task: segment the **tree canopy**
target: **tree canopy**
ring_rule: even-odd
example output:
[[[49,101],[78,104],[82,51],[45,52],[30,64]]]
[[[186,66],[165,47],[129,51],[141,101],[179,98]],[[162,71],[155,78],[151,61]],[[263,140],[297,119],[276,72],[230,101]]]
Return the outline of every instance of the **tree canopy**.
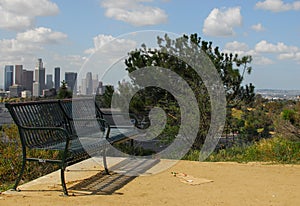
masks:
[[[125,61],[129,75],[142,68],[153,67],[159,67],[168,69],[180,75],[188,84],[193,91],[198,102],[201,119],[200,128],[195,144],[196,148],[203,143],[210,124],[211,112],[209,95],[204,82],[191,66],[177,56],[183,56],[186,58],[195,58],[186,52],[186,48],[192,49],[195,52],[204,52],[209,58],[215,67],[222,81],[226,95],[228,109],[240,104],[241,102],[246,103],[250,103],[255,99],[254,86],[251,84],[247,85],[243,85],[244,75],[250,74],[252,69],[249,65],[252,60],[252,56],[246,56],[240,57],[236,54],[232,54],[222,53],[218,47],[213,47],[212,42],[203,41],[197,34],[185,35],[176,39],[171,39],[167,34],[163,37],[157,37],[158,48],[149,48],[143,44],[140,49],[130,52],[128,57]],[[147,87],[138,92],[131,101],[130,110],[134,112],[145,113],[150,109],[157,106],[163,108],[168,115],[168,124],[172,131],[178,129],[178,125],[180,118],[180,109],[173,96],[166,90],[156,87]],[[139,87],[139,80],[132,75],[132,87]],[[193,61],[201,61],[201,59],[196,59]]]
[[[63,80],[61,83],[61,87],[59,89],[57,96],[58,99],[71,98],[72,98],[72,91],[67,88],[67,83]]]

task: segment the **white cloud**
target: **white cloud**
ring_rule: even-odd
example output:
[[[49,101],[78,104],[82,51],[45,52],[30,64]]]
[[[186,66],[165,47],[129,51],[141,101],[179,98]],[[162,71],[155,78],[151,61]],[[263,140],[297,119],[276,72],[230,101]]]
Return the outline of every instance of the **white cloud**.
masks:
[[[213,9],[207,18],[205,19],[203,28],[203,32],[205,35],[212,36],[233,36],[235,33],[233,28],[238,27],[242,25],[242,16],[239,7],[233,7],[235,8],[231,8],[220,10],[217,8]]]
[[[281,42],[280,42],[276,44],[269,43],[265,40],[263,40],[258,43],[257,43],[255,47],[255,51],[262,53],[281,53],[296,52],[300,49],[299,48],[295,46],[288,46]]]
[[[253,57],[253,61],[252,63],[256,65],[268,65],[273,64],[278,60],[292,60],[298,62],[300,65],[300,48],[299,48],[295,46],[288,46],[285,44],[281,42],[274,44],[270,43],[265,40],[262,40],[255,45],[254,49],[250,49],[248,45],[246,43],[235,41],[226,43],[222,52],[227,53],[238,54],[240,58],[241,57],[244,56],[249,55]],[[263,55],[268,54],[268,57],[267,57]]]
[[[31,60],[32,61],[35,62],[33,58],[36,54],[41,52],[42,48],[38,45],[34,44],[30,44],[22,42],[17,41],[19,40],[13,39],[2,39],[4,40],[0,40],[0,68],[4,68],[4,65],[11,64],[11,65],[18,64],[29,64]]]
[[[0,22],[0,28],[11,30],[15,30],[19,31],[28,28],[32,27],[34,24],[35,18],[39,16],[50,16],[58,14],[59,10],[58,6],[54,3],[49,0],[0,0],[0,11],[1,15]]]
[[[135,50],[137,47],[137,42],[124,36],[120,38],[116,38],[110,35],[105,35],[101,34],[93,38],[94,43],[94,47],[86,50],[84,54],[91,54],[81,69],[78,75],[78,79],[84,78],[87,72],[91,72],[94,74],[98,74],[100,78],[104,77],[103,81],[107,83],[113,84],[117,83],[116,79],[120,78],[127,74],[126,71],[126,66],[123,61],[127,58],[129,52]]]
[[[234,42],[230,42],[226,43],[225,48],[226,49],[234,51],[235,50],[243,51],[247,51],[249,48],[247,44],[245,43],[240,42],[236,41],[232,41]]]
[[[258,43],[257,43],[255,47],[255,51],[259,54],[260,53],[270,53],[277,54],[277,59],[280,60],[290,60],[297,61],[299,64],[300,62],[300,48],[299,48],[295,46],[288,46],[281,42],[280,42],[276,44],[268,43],[267,41],[263,40]]]
[[[300,1],[295,1],[292,3],[285,3],[284,1],[280,0],[264,0],[266,1],[261,1],[256,3],[255,7],[258,9],[269,10],[275,12],[280,12],[292,10],[300,10]]]
[[[263,31],[266,29],[261,25],[263,24],[259,23],[255,25],[251,25],[253,26],[251,28],[256,31],[259,32]]]
[[[278,57],[280,60],[293,59],[295,58],[295,53],[283,53],[278,56]]]
[[[41,45],[33,43],[21,41],[17,39],[4,39],[0,40],[0,45],[1,51],[0,49],[1,57],[0,57],[2,60],[3,56],[10,55],[17,55],[22,53],[26,54],[27,53],[31,53],[34,51],[40,50],[42,49]]]
[[[241,57],[244,56],[249,55],[253,57],[253,59],[252,63],[256,65],[267,65],[274,64],[274,61],[269,58],[265,57],[260,54],[255,50],[254,49],[250,49],[248,45],[246,43],[234,41],[232,42],[230,42],[226,43],[224,48],[226,48],[221,52],[227,53],[238,54],[240,58]]]
[[[59,43],[63,40],[67,38],[67,35],[60,32],[53,31],[47,28],[40,27],[38,28],[21,33],[18,33],[16,38],[12,39],[4,39],[0,40],[0,63],[7,63],[5,64],[11,63],[13,64],[26,62],[27,61],[31,61],[43,51],[45,46],[50,44]]]
[[[79,69],[84,63],[86,61],[87,57],[80,55],[76,54],[64,55],[54,54],[53,57],[53,62],[55,62],[55,64],[61,66],[59,67],[63,67],[65,71],[75,71]]]
[[[300,63],[300,52],[297,52],[295,55],[294,61],[295,59],[299,65]]]
[[[165,11],[157,7],[147,6],[142,3],[146,2],[148,3],[153,1],[151,0],[103,0],[101,4],[102,7],[106,9],[105,15],[110,18],[112,18],[129,23],[135,26],[139,26],[154,25],[164,23],[168,22],[167,21],[168,17]]]
[[[248,55],[249,49],[249,48],[247,44],[245,43],[240,42],[236,41],[232,41],[234,42],[229,42],[225,44],[224,50],[221,52],[227,53],[238,54],[239,56],[250,55],[249,53]]]
[[[253,59],[253,63],[257,65],[267,65],[274,64],[274,61],[266,57],[262,56],[254,56]]]
[[[126,52],[125,54],[130,51],[130,49],[134,48],[137,46],[135,41],[131,40],[121,39],[116,38],[110,35],[105,35],[101,34],[93,38],[94,46],[93,48],[86,49],[84,53],[89,54],[93,54],[93,53],[98,51],[103,53],[107,53]]]
[[[93,39],[94,43],[95,49],[98,49],[108,43],[114,40],[115,39],[114,37],[110,35],[105,35],[101,34],[99,35],[93,38],[95,39]]]
[[[22,33],[18,33],[16,39],[21,42],[29,42],[34,43],[49,44],[58,43],[67,38],[67,35],[61,32],[52,31],[50,28],[39,27],[32,30],[28,30],[28,31]]]
[[[283,53],[278,55],[278,59],[281,60],[294,60],[298,62],[300,65],[300,52],[295,52],[293,53]]]

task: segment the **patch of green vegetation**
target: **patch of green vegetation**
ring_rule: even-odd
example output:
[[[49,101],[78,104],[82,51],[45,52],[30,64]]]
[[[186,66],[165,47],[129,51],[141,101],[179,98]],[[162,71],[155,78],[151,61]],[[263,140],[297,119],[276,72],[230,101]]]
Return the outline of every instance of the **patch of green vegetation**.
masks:
[[[18,130],[16,124],[6,125],[2,126],[2,130],[0,132],[0,178],[0,192],[12,188],[15,180],[16,180],[20,171],[22,163],[22,150]],[[40,164],[37,162],[27,162],[26,165],[24,174],[21,183],[26,182],[46,174],[56,170],[59,168],[58,165],[50,164]],[[28,157],[33,156],[38,157],[44,159],[51,158],[55,158],[59,156],[59,152],[32,150],[28,150],[27,153]]]
[[[226,161],[235,162],[267,162],[285,164],[300,164],[300,142],[295,142],[279,137],[274,138],[266,139],[259,140],[261,141],[256,142],[249,146],[234,146],[230,148],[220,150],[212,154],[208,157],[206,161],[213,162],[222,162]],[[184,158],[185,160],[198,161],[200,152],[198,150],[194,150],[189,152]]]
[[[133,147],[127,142],[123,143],[114,145],[114,147],[124,153],[129,155],[142,156],[148,156],[154,154],[155,154],[155,152],[149,149],[144,149],[143,147],[133,146]]]
[[[14,182],[3,182],[5,183],[1,183],[0,186],[0,193],[2,191],[6,191],[13,188],[14,184]]]

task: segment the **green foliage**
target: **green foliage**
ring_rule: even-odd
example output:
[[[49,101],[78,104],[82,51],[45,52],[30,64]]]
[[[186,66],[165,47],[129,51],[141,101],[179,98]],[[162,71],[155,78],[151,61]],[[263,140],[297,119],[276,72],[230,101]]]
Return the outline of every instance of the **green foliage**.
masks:
[[[95,99],[97,103],[102,107],[100,108],[110,108],[111,106],[112,97],[114,93],[114,89],[113,86],[109,85],[107,86],[106,87],[105,91],[103,95],[96,95]]]
[[[227,102],[231,108],[237,105],[241,102],[248,103],[252,102],[254,98],[254,86],[251,84],[242,86],[245,73],[251,74],[252,68],[248,66],[252,60],[252,56],[245,56],[240,59],[237,55],[220,53],[218,46],[213,49],[212,42],[202,41],[196,33],[189,36],[185,35],[176,39],[171,39],[167,34],[163,37],[157,37],[157,42],[159,49],[148,48],[143,44],[140,49],[129,53],[129,58],[124,61],[126,65],[134,87],[138,87],[144,80],[158,78],[151,76],[144,79],[136,78],[133,72],[141,68],[154,67],[168,68],[182,77],[188,84],[193,91],[198,102],[201,120],[199,126],[200,130],[194,144],[195,148],[200,148],[204,141],[210,125],[211,115],[211,107],[209,95],[205,85],[201,78],[191,66],[177,56],[189,59],[195,59],[195,64],[201,64],[202,59],[196,59],[194,52],[199,54],[204,51],[208,56],[215,66],[224,84],[224,88],[226,92]],[[133,111],[137,109],[137,113],[146,113],[142,108],[145,110],[155,107],[161,107],[166,113],[171,114],[180,120],[180,112],[171,109],[170,104],[174,105],[176,101],[172,95],[163,89],[155,87],[150,87],[145,89],[131,101],[135,101],[131,105],[138,107],[130,109]],[[178,125],[178,121],[169,120],[170,127]],[[192,50],[191,54],[185,50]],[[121,96],[124,93],[120,92]],[[174,135],[169,133],[169,136]]]
[[[284,109],[281,114],[281,116],[284,120],[288,120],[291,124],[295,124],[297,118],[297,114],[295,110],[288,109]]]
[[[155,154],[155,152],[151,150],[142,148],[143,147],[139,147],[135,146],[133,147],[129,144],[131,143],[125,142],[127,143],[122,143],[114,145],[114,147],[126,154],[130,155],[141,156],[148,156],[154,154]]]
[[[62,84],[60,88],[59,89],[57,96],[58,99],[72,98],[72,91],[70,91],[67,87],[66,82],[64,80],[60,83]]]
[[[8,188],[12,187],[13,183],[16,179],[20,171],[22,162],[22,150],[18,131],[17,126],[13,124],[14,125],[4,125],[0,134],[1,139],[0,142],[0,190],[8,189]],[[58,169],[58,165],[46,164],[41,164],[34,162],[27,162],[26,168],[23,177],[23,181],[28,181],[36,178]],[[47,158],[55,158],[59,156],[58,152],[48,151],[28,150],[28,157],[32,156],[46,159]]]
[[[247,111],[246,113],[244,119],[245,117],[245,124],[243,128],[243,133],[249,141],[257,140],[262,138],[266,138],[271,137],[269,133],[271,129],[272,121],[268,117],[265,112],[264,109],[253,109],[255,110]]]
[[[242,146],[235,146],[227,149],[223,149],[210,155],[206,161],[217,162],[229,161],[236,162],[269,162],[273,163],[294,164],[300,164],[300,142],[295,142],[284,139],[279,137],[268,139],[263,139],[249,146],[246,145]],[[197,161],[199,158],[199,151],[190,151],[185,157],[185,159],[190,160]]]
[[[276,116],[273,118],[274,120],[273,122],[276,134],[277,134],[286,138],[287,139],[291,140],[298,141],[300,140],[300,102],[288,101],[282,101],[278,103],[276,103],[280,105],[276,112]]]
[[[274,119],[278,112],[279,111],[274,111],[275,108],[273,103],[265,100],[259,95],[257,95],[254,101],[249,104],[241,103],[237,106],[227,110],[227,116],[225,128],[224,133],[232,135],[235,134],[236,138],[248,143],[249,142],[257,141],[263,138],[267,138],[271,137],[272,133],[274,133]]]

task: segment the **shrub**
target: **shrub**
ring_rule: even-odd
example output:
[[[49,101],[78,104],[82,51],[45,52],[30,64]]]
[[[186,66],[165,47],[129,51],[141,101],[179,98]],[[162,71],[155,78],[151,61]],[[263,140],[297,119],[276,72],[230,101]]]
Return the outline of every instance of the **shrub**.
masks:
[[[223,149],[210,155],[206,161],[210,161],[214,162],[221,161],[248,162],[254,161],[263,162],[268,162],[290,164],[300,164],[300,142],[295,142],[279,137],[275,137],[268,139],[263,139],[249,146],[235,146],[227,149]],[[199,151],[190,151],[185,157],[184,159],[197,161],[199,158]]]
[[[13,125],[4,125],[0,134],[0,155],[1,153],[0,160],[0,190],[5,190],[11,188],[19,173],[21,168],[22,162],[22,152],[20,140],[18,130],[16,125],[12,124]],[[40,164],[36,162],[27,162],[25,171],[22,180],[27,181],[34,179],[47,173],[49,173],[59,168],[57,165],[49,164]],[[49,151],[29,150],[27,152],[28,156],[32,156],[40,158],[46,159],[50,157],[56,158],[60,154],[57,152]]]

